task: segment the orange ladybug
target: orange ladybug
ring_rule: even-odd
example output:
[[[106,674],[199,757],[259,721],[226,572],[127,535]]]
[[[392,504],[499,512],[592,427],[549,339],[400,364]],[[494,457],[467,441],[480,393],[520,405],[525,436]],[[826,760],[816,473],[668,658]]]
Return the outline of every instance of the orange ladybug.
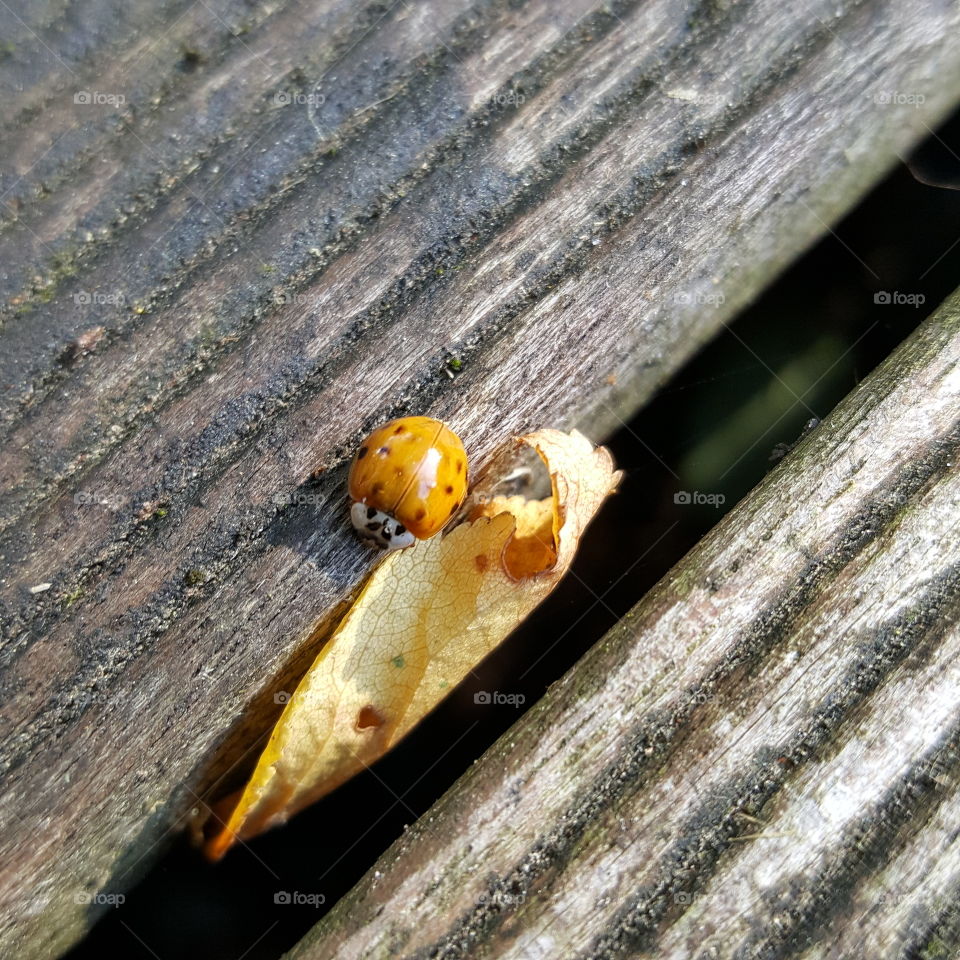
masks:
[[[424,416],[410,416],[393,420],[374,430],[361,444],[351,465],[348,482],[352,523],[361,536],[388,550],[409,547],[417,539],[427,539],[439,532],[459,509],[466,495],[468,467],[466,454],[460,438],[441,421]]]

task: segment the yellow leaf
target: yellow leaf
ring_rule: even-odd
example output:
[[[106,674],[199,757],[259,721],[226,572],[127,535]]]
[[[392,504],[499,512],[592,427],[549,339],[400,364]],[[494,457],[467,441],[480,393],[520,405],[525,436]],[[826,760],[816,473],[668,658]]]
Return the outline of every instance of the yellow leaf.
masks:
[[[492,494],[475,499],[464,521],[445,534],[385,556],[287,704],[256,767],[223,829],[207,843],[206,854],[218,860],[235,841],[246,839],[283,822],[381,757],[433,708],[546,597],[569,567],[583,530],[620,479],[608,452],[580,434],[547,429],[513,440],[505,454],[535,450],[548,469],[551,494],[542,500]]]

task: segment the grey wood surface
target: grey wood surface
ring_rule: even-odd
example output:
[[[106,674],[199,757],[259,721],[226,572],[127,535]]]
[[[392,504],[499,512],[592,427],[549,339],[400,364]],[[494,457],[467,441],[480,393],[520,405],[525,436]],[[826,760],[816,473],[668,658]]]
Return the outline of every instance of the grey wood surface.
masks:
[[[290,960],[400,957],[606,958],[640,955],[664,960],[798,956],[809,958],[953,957],[960,948],[960,570],[960,292],[864,382],[439,800],[289,955]]]
[[[78,939],[108,904],[93,901],[134,884],[215,779],[235,768],[276,714],[272,693],[303,666],[371,563],[344,521],[344,464],[366,428],[401,411],[447,418],[479,461],[507,434],[545,425],[580,425],[597,440],[633,412],[688,356],[845,211],[960,98],[957,5],[938,2],[597,2],[293,3],[258,6],[220,0],[160,4],[53,1],[0,9],[0,69],[0,485],[0,821],[0,950],[24,957],[55,956]]]

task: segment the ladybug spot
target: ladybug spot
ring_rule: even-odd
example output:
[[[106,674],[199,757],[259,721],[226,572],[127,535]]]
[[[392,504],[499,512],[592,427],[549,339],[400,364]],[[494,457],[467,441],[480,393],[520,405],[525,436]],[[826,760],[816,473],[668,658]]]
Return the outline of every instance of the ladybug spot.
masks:
[[[456,464],[456,470],[459,475],[462,472],[463,468],[463,462],[462,460],[458,460]]]
[[[421,507],[416,511],[415,515],[415,519],[419,521],[424,519],[426,516],[426,510]]]
[[[451,485],[447,485],[445,489],[445,491],[448,495],[452,495],[454,491],[454,487]]]
[[[368,452],[368,447],[364,446],[361,446],[358,452],[357,457],[358,460],[363,458]]]
[[[371,705],[366,705],[360,709],[357,715],[355,725],[358,730],[380,727],[385,721],[385,717]]]
[[[475,555],[474,561],[476,568],[480,573],[484,573],[489,568],[489,559],[485,554]]]
[[[405,429],[403,425],[398,425],[393,432],[394,435],[398,435],[404,432],[404,428]]]

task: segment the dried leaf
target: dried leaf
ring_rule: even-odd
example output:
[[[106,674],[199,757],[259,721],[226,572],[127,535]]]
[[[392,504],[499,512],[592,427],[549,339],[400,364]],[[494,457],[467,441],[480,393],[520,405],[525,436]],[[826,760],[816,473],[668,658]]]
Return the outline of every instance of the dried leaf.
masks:
[[[568,568],[584,529],[620,478],[606,449],[594,447],[582,434],[543,430],[512,441],[534,449],[549,469],[551,496],[536,501],[519,496],[492,496],[471,507],[466,520],[445,534],[385,556],[287,704],[250,779],[224,828],[207,843],[207,856],[218,860],[237,839],[246,839],[283,822],[381,757],[435,706],[546,597]]]

